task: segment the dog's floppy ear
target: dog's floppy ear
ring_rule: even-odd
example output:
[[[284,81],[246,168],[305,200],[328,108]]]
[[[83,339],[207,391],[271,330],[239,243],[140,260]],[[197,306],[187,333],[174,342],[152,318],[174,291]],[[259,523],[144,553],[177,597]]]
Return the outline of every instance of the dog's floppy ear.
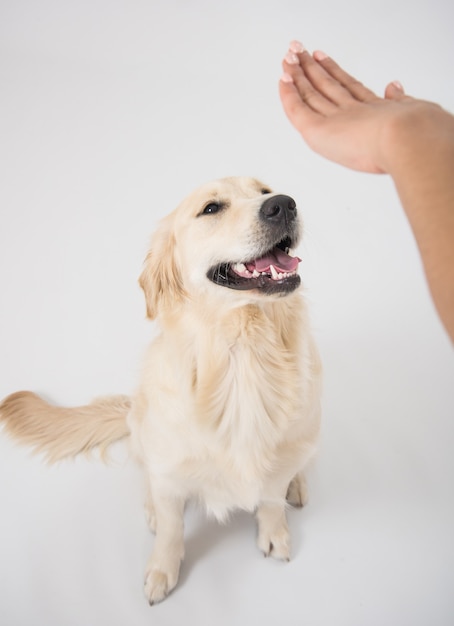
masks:
[[[176,241],[167,219],[162,221],[158,229],[152,237],[150,249],[146,257],[143,270],[138,282],[146,295],[147,318],[154,319],[162,309],[172,309],[182,302],[185,296],[181,272],[176,260],[175,251]]]

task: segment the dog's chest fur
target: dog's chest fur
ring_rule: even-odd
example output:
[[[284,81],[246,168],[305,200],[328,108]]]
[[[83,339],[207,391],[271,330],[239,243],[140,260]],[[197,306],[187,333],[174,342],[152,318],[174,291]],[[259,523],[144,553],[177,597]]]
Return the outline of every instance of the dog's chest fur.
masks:
[[[299,374],[298,350],[291,344],[296,335],[291,338],[275,327],[275,323],[263,310],[250,306],[237,311],[227,319],[211,334],[205,334],[196,354],[194,386],[194,398],[195,418],[199,423],[209,425],[227,448],[231,448],[233,454],[245,447],[248,451],[248,457],[253,457],[256,449],[261,458],[265,450],[273,448],[285,432],[290,418],[297,408],[298,400],[297,390]]]

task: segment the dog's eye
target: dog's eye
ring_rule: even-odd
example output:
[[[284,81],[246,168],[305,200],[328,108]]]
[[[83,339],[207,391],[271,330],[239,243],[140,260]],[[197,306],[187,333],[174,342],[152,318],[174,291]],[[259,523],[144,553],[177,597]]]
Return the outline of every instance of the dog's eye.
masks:
[[[261,190],[261,194],[264,195],[266,195],[272,193],[272,191],[271,190],[266,188],[262,188]]]
[[[205,207],[201,213],[202,215],[214,214],[220,211],[223,207],[224,206],[220,203],[212,202],[205,206]]]

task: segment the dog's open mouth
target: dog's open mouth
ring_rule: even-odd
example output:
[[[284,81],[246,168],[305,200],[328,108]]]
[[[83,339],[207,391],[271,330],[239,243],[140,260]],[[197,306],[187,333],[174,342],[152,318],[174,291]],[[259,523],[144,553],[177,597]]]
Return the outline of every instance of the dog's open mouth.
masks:
[[[215,284],[238,290],[259,290],[267,294],[284,294],[292,292],[300,285],[301,279],[297,272],[298,265],[301,259],[289,253],[292,243],[288,236],[259,258],[243,262],[230,262],[222,263],[211,268],[206,276]]]

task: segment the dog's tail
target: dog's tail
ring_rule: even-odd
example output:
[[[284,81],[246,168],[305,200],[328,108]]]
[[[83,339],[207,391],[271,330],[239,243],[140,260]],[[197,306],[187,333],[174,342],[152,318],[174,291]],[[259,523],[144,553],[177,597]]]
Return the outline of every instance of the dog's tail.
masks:
[[[22,391],[8,396],[0,405],[0,422],[4,424],[6,431],[16,439],[25,444],[31,445],[35,451],[44,453],[50,463],[69,457],[74,457],[80,453],[88,453],[97,447],[103,457],[108,446],[130,434],[126,419],[131,403],[127,396],[112,396],[95,400],[89,405],[73,408],[64,408],[51,405],[32,392]]]

